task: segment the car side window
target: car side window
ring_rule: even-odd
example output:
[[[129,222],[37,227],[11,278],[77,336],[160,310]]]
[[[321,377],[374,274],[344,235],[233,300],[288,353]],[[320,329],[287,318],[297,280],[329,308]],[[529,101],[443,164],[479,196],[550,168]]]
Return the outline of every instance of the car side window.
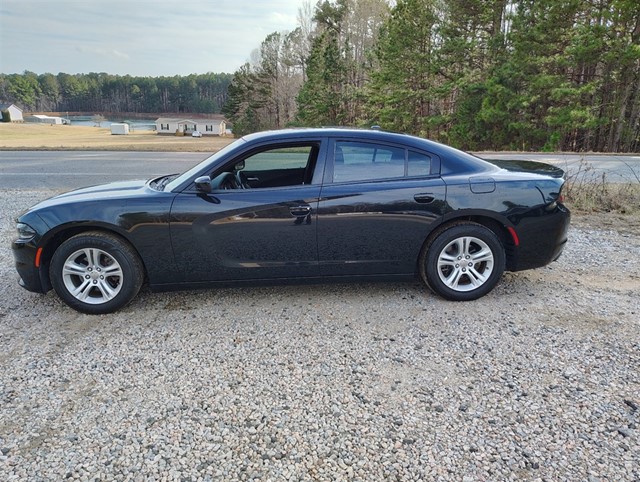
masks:
[[[243,188],[249,188],[253,189],[310,184],[319,148],[316,143],[296,145],[282,146],[261,150],[250,155],[235,165],[235,169]]]
[[[245,159],[245,170],[250,171],[262,171],[282,169],[297,169],[306,168],[311,150],[311,146],[297,146],[295,147],[284,147],[262,151],[250,156]]]
[[[410,150],[408,153],[408,166],[407,175],[411,177],[412,176],[427,176],[431,174],[431,159],[428,155]]]
[[[404,177],[405,171],[405,149],[378,144],[359,142],[337,141],[335,147],[333,181],[338,182],[361,181]]]

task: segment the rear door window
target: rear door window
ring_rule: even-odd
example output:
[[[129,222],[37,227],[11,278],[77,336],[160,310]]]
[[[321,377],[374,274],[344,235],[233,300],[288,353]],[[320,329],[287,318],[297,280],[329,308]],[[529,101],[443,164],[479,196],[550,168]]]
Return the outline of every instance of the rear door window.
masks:
[[[335,146],[333,182],[344,182],[399,178],[405,177],[405,149],[379,144],[357,142],[337,141]]]

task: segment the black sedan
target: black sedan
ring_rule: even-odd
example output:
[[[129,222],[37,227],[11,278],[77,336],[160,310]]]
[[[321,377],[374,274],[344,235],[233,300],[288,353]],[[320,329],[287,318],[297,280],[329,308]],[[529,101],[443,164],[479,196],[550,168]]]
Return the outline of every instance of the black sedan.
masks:
[[[474,300],[491,291],[505,270],[515,271],[544,266],[559,257],[566,242],[570,214],[562,203],[563,171],[545,164],[517,161],[486,161],[444,145],[411,136],[372,130],[340,129],[303,129],[257,133],[239,139],[187,172],[139,182],[122,182],[71,191],[37,204],[17,219],[18,238],[12,243],[21,286],[42,294],[53,288],[69,307],[90,314],[110,313],[132,301],[145,281],[152,290],[267,282],[335,280],[412,279],[418,276],[436,293],[450,300]]]

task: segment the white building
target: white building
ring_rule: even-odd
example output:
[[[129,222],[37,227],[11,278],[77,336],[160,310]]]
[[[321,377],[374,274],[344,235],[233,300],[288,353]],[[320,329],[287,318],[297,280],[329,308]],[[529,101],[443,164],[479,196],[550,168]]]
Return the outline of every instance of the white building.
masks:
[[[6,103],[0,103],[0,119],[4,122],[23,122],[23,111],[18,107],[14,104]]]
[[[25,121],[31,123],[41,123],[55,125],[60,125],[68,123],[62,117],[56,116],[52,116],[37,114],[25,117]]]
[[[226,132],[226,120],[221,116],[214,116],[206,118],[195,118],[191,119],[181,118],[158,118],[155,122],[157,134],[176,135],[185,135],[190,136],[194,131],[198,131],[204,136],[224,136]]]

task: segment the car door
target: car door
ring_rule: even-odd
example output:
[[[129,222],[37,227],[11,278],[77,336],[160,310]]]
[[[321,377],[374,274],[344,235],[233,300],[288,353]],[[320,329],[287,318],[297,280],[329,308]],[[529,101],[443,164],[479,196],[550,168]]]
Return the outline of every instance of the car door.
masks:
[[[434,223],[442,217],[445,205],[446,186],[439,175],[440,160],[435,155],[402,146],[377,142],[334,139],[330,142],[325,179],[318,208],[318,247],[320,271],[323,276],[414,274],[421,248]]]
[[[178,266],[182,268],[186,281],[195,282],[302,277],[318,276],[316,222],[321,176],[324,165],[324,153],[320,139],[262,146],[235,158],[211,174],[213,187],[210,193],[199,192],[193,186],[176,196],[171,213],[171,232],[173,247]],[[237,178],[244,186],[215,184],[221,176]]]

